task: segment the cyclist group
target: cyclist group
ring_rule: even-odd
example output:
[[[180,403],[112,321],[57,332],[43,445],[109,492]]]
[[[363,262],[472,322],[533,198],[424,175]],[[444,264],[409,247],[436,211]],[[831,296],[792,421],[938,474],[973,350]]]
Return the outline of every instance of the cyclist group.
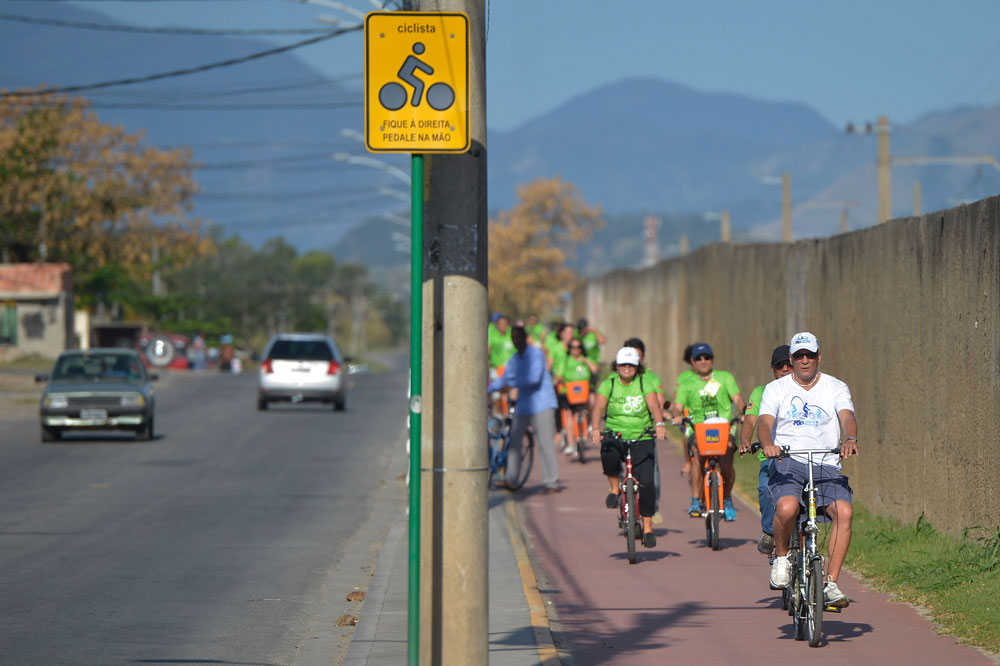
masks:
[[[607,339],[582,319],[575,325],[558,322],[546,336],[543,327],[531,320],[513,329],[516,340],[537,345],[542,353],[532,353],[536,365],[546,364],[539,382],[526,382],[518,358],[505,374],[503,367],[514,356],[494,352],[503,347],[502,337],[510,324],[502,314],[490,326],[491,389],[549,384],[562,392],[548,403],[555,417],[542,416],[535,427],[540,442],[563,442],[563,453],[576,453],[559,412],[567,411],[566,385],[583,381],[591,386],[586,403],[591,418],[590,441],[600,447],[603,472],[609,483],[606,507],[618,508],[619,474],[624,456],[621,440],[638,440],[631,447],[632,469],[641,489],[655,489],[640,493],[638,510],[642,524],[642,544],[648,548],[657,544],[651,523],[659,521],[659,470],[654,439],[665,439],[667,418],[679,427],[685,418],[696,424],[710,419],[743,421],[739,448],[732,434],[727,452],[718,462],[723,482],[724,519],[731,522],[737,518],[731,495],[735,479],[734,453],[750,453],[755,430],[761,444],[758,495],[762,529],[757,548],[772,557],[770,587],[779,590],[789,585],[789,540],[796,528],[808,475],[805,457],[795,452],[814,449],[840,450],[840,454],[825,454],[813,468],[817,505],[830,522],[829,559],[824,589],[826,603],[845,608],[850,601],[836,584],[850,544],[853,493],[840,467],[840,458],[857,455],[857,425],[849,388],[840,380],[818,370],[822,356],[817,338],[810,332],[795,333],[788,344],[774,348],[769,364],[775,380],[755,388],[746,402],[732,373],[715,368],[713,351],[708,343],[698,342],[685,349],[684,360],[692,366],[678,376],[672,402],[665,399],[660,379],[644,365],[645,347],[639,338],[629,338],[615,355],[610,374],[597,387],[599,350]],[[680,473],[691,480],[690,516],[700,516],[706,511],[702,480],[696,472],[702,465],[692,432],[686,432],[688,461]],[[549,490],[559,488],[553,447],[542,446],[543,480]],[[618,433],[618,438],[604,437],[606,432]]]

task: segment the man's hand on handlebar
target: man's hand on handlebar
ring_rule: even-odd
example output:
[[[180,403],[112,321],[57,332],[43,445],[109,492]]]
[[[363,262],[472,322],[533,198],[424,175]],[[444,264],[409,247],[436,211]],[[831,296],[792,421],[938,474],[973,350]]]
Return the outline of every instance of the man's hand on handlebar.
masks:
[[[856,440],[846,440],[840,447],[841,458],[844,458],[852,456],[858,456],[859,454]]]
[[[777,458],[781,457],[783,453],[780,447],[772,444],[762,446],[762,451],[767,458]]]

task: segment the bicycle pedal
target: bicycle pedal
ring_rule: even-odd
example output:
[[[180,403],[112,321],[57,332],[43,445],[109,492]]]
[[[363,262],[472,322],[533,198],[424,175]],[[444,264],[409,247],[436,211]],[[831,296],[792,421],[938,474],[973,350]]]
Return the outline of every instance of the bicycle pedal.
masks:
[[[824,610],[827,612],[840,613],[844,610],[840,607],[827,604]]]

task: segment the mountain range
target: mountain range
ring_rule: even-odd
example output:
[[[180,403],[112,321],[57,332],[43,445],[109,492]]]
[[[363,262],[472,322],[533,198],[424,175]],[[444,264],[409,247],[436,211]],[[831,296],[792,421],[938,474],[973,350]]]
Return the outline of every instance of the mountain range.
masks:
[[[577,260],[586,272],[633,264],[641,250],[642,219],[650,213],[661,219],[660,256],[676,253],[679,234],[686,234],[692,246],[717,238],[717,223],[705,219],[725,208],[731,211],[735,240],[774,240],[778,236],[781,191],[771,183],[783,172],[791,174],[794,233],[796,239],[836,234],[842,210],[847,210],[849,229],[872,225],[876,219],[875,135],[848,133],[803,103],[761,100],[743,95],[701,91],[659,79],[628,78],[587,92],[509,131],[488,130],[490,211],[513,207],[518,184],[558,175],[576,186],[587,202],[603,206],[609,223],[591,247],[581,248]],[[182,77],[83,92],[103,120],[146,132],[147,142],[159,146],[191,145],[201,190],[194,202],[196,215],[217,222],[254,245],[279,234],[301,249],[332,249],[338,257],[385,267],[406,263],[406,254],[385,241],[397,228],[380,213],[405,210],[405,203],[391,201],[407,187],[389,173],[332,161],[332,153],[366,154],[354,133],[362,127],[360,39],[356,35],[333,38],[358,40],[357,76],[334,82],[307,65],[291,51]],[[109,81],[237,59],[273,48],[272,43],[250,38],[96,32],[0,21],[0,86],[7,88]],[[942,110],[891,130],[893,156],[1000,155],[1000,106],[953,109],[942,99]],[[921,183],[925,211],[1000,192],[1000,170],[991,165],[899,166],[893,171],[893,213],[910,214],[915,182]],[[66,3],[7,0],[4,11],[34,17],[107,24],[114,22],[103,14]],[[380,155],[379,159],[406,169],[406,156]]]

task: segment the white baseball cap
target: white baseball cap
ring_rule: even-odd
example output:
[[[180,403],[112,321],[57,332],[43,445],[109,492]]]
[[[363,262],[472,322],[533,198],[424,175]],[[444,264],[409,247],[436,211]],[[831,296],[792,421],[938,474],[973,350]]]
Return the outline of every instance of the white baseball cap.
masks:
[[[631,347],[623,347],[616,353],[616,364],[621,365],[631,365],[638,366],[640,362],[638,350]]]
[[[798,332],[791,339],[789,353],[793,354],[800,350],[804,350],[816,353],[819,349],[818,341],[815,335],[809,332]]]

